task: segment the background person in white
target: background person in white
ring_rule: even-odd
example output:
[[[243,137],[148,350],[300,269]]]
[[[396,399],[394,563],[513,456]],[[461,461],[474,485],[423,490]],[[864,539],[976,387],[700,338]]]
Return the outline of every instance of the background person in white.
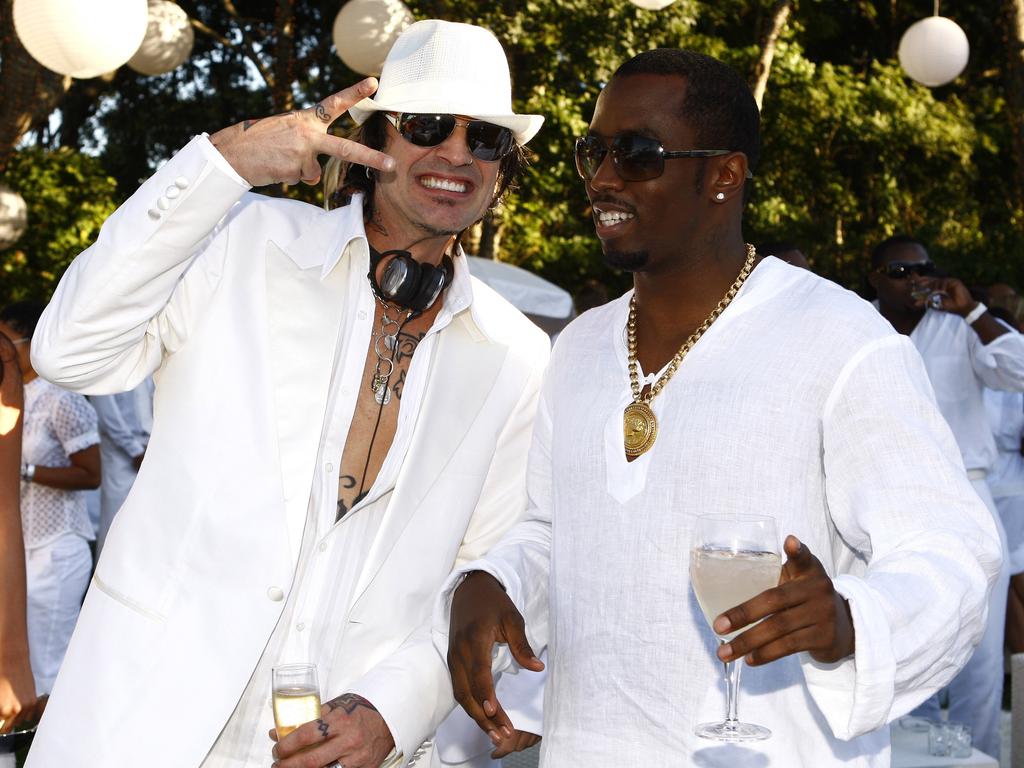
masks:
[[[643,53],[620,67],[599,97],[589,133],[602,151],[578,155],[606,261],[634,273],[634,291],[573,321],[555,346],[538,409],[529,469],[530,519],[518,525],[483,559],[460,570],[473,572],[455,591],[450,615],[435,619],[435,637],[448,657],[457,696],[470,715],[499,741],[504,719],[489,684],[492,643],[506,641],[521,666],[536,669],[522,626],[535,648],[547,644],[550,658],[541,761],[546,766],[696,765],[701,766],[889,766],[889,723],[950,680],[981,633],[988,585],[999,565],[999,545],[990,518],[967,482],[954,441],[937,410],[918,354],[867,305],[834,284],[769,257],[757,264],[737,295],[691,350],[652,405],[661,427],[652,448],[631,462],[624,453],[623,412],[633,400],[627,368],[626,326],[631,296],[637,300],[637,356],[644,375],[660,371],[723,297],[746,263],[741,223],[746,174],[758,160],[758,110],[739,74],[711,58],[673,48]],[[761,514],[774,517],[787,554],[780,585],[715,619],[718,630],[768,617],[720,649],[692,594],[686,566],[696,514],[708,512]],[[742,718],[772,729],[767,741],[734,745],[701,740],[692,733],[698,723],[721,720],[725,706],[719,658],[750,658],[740,694]],[[632,137],[647,137],[668,151],[727,149],[721,156],[660,162],[662,152],[612,154]]]
[[[31,338],[44,304],[27,300],[0,308],[0,332],[15,340],[22,378],[25,384],[20,501],[25,552],[28,644],[36,691],[40,696],[51,692],[77,620],[93,564],[88,543],[94,536],[87,512],[85,492],[100,485],[101,463],[96,413],[85,397],[63,389],[39,377],[30,360]]]
[[[999,322],[974,298],[960,280],[949,277],[939,278],[923,243],[904,234],[882,240],[873,251],[869,281],[878,295],[877,308],[898,332],[908,337],[922,357],[941,412],[956,438],[970,481],[992,516],[1002,540],[1003,563],[991,593],[985,634],[968,664],[949,686],[949,719],[971,724],[975,745],[987,754],[1000,754],[1000,716],[1004,671],[1004,631],[1010,567],[1006,536],[985,478],[996,462],[999,453],[985,411],[983,395],[985,387],[1010,391],[1024,391],[1024,337]],[[937,696],[918,711],[919,715],[935,718],[940,714]],[[942,292],[939,309],[926,308],[928,290]]]
[[[105,539],[115,515],[125,500],[138,473],[150,435],[152,422],[152,378],[148,377],[132,391],[91,397],[90,401],[96,410],[99,422],[100,441],[103,470],[99,501],[99,512],[96,539],[96,561],[100,557]]]
[[[128,390],[153,372],[157,387],[153,432],[139,477],[113,524],[71,648],[29,757],[28,765],[136,766],[142,754],[149,768],[265,766],[271,761],[270,668],[281,661],[315,661],[326,700],[320,720],[301,727],[273,747],[278,766],[339,763],[356,768],[408,762],[454,705],[447,670],[432,646],[428,625],[435,595],[455,564],[480,556],[525,509],[525,463],[541,373],[550,350],[546,336],[496,294],[470,277],[454,237],[484,214],[521,165],[521,146],[538,131],[541,117],[513,114],[507,62],[496,38],[481,27],[427,20],[410,26],[392,47],[375,97],[372,77],[299,112],[241,123],[185,146],[106,222],[97,242],[68,270],[37,332],[36,360],[48,377],[93,393]],[[372,252],[407,250],[418,266],[452,263],[448,290],[410,319],[400,305],[376,297],[368,277]],[[352,176],[373,184],[336,211],[247,193],[251,185],[319,179],[318,152],[353,161]],[[439,114],[437,142],[415,144],[388,119],[413,108]],[[361,143],[327,135],[328,125],[347,108],[363,127]],[[381,354],[395,366],[382,391],[377,374]],[[479,119],[483,124],[449,121],[447,114]],[[400,332],[383,317],[405,321]]]

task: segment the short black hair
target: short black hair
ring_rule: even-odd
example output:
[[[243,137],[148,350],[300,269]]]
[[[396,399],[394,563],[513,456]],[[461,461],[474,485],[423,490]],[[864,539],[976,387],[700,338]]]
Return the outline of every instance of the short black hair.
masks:
[[[672,48],[659,48],[641,53],[622,64],[613,75],[613,79],[646,74],[677,76],[686,80],[681,116],[696,133],[696,139],[703,149],[724,149],[741,152],[746,156],[749,170],[753,173],[758,164],[760,156],[760,113],[750,88],[737,71],[713,57],[687,50]]]
[[[895,247],[909,245],[915,245],[920,247],[927,252],[927,246],[920,240],[907,234],[898,234],[889,237],[883,240],[875,246],[872,252],[871,259],[872,267],[876,268],[882,265],[888,251]]]
[[[0,321],[8,325],[19,333],[26,337],[31,337],[34,333],[38,321],[46,306],[42,301],[27,300],[9,304],[0,309]]]

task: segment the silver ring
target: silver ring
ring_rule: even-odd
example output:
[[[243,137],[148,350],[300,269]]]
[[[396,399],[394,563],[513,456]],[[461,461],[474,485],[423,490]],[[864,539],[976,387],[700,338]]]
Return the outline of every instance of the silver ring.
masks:
[[[344,768],[344,766],[338,761],[335,761],[332,763],[325,767],[327,768]]]

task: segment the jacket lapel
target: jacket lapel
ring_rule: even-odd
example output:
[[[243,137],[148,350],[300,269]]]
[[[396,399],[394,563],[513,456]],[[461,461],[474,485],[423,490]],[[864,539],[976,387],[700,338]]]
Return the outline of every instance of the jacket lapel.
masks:
[[[267,246],[267,295],[270,359],[275,418],[291,557],[294,564],[298,555],[322,430],[339,331],[346,300],[347,269],[342,264],[321,281],[321,263],[302,269],[278,246],[271,242]]]
[[[351,604],[359,599],[383,564],[398,538],[437,479],[444,471],[476,419],[494,385],[507,353],[507,346],[487,341],[471,324],[469,311],[455,317],[450,327],[442,332],[431,360],[429,381],[414,430],[412,440],[385,517],[369,553]]]

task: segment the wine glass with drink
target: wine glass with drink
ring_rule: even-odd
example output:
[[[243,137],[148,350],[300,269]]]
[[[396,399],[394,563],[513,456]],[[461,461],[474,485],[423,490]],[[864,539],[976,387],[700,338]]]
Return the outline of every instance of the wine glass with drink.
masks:
[[[766,516],[712,514],[698,516],[695,534],[690,554],[690,574],[692,586],[706,620],[712,627],[716,617],[766,590],[778,585],[781,572],[781,554],[774,519]],[[739,721],[737,704],[741,664],[737,662],[723,662],[726,685],[727,711],[725,721],[699,724],[695,729],[696,736],[717,741],[755,741],[769,738],[772,732],[765,727]],[[727,643],[749,626],[736,628],[719,638],[719,643]]]
[[[278,739],[282,739],[301,725],[319,718],[321,710],[320,696],[316,665],[311,663],[293,663],[273,667],[272,673],[272,695],[275,725]]]

